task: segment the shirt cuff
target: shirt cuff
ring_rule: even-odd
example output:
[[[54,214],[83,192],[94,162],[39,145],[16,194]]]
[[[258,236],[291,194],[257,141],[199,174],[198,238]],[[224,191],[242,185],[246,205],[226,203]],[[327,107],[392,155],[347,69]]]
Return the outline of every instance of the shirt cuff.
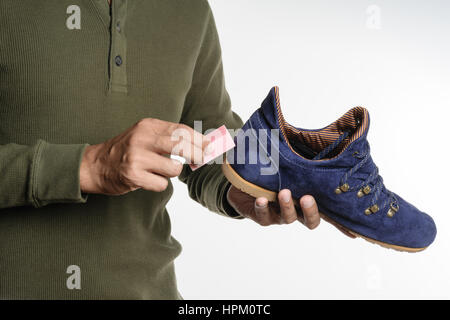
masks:
[[[82,194],[80,187],[80,168],[83,155],[87,144],[51,144],[39,139],[35,153],[31,169],[30,186],[30,192],[32,204],[36,207],[41,207],[53,203],[85,203],[87,200],[87,194]]]

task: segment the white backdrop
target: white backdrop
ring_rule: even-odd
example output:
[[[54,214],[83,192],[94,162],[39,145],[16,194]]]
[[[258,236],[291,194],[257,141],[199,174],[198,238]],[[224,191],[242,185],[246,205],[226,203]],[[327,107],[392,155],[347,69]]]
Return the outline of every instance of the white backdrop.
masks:
[[[319,128],[331,123],[353,106],[361,105],[369,108],[372,124],[369,135],[373,157],[388,187],[434,217],[439,232],[434,244],[424,252],[413,254],[384,249],[360,239],[350,240],[324,221],[316,230],[310,231],[298,223],[292,225],[263,228],[250,221],[236,221],[215,215],[189,199],[185,186],[174,179],[175,193],[168,208],[172,218],[173,234],[183,245],[184,249],[176,264],[179,289],[185,299],[251,299],[376,298],[450,298],[450,194],[448,117],[450,113],[450,5],[449,1],[373,0],[334,1],[264,0],[210,0],[215,16],[222,44],[227,85],[236,112],[245,120],[256,110],[272,86],[280,86],[281,104],[288,122],[304,128]]]

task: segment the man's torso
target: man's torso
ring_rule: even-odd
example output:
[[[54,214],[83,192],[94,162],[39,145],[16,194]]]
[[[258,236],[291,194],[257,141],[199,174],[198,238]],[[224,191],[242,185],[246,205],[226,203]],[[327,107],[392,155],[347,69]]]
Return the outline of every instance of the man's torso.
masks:
[[[21,0],[5,0],[0,2],[0,145],[12,143],[31,145],[39,138],[55,144],[100,143],[122,132],[142,118],[152,117],[178,123],[182,115],[185,98],[190,86],[200,45],[201,31],[208,8],[204,1],[149,0],[112,1],[112,23],[106,0],[49,0],[43,1]],[[165,206],[172,192],[171,185],[164,193],[139,191],[120,197],[90,195],[87,204],[57,204],[38,209],[19,207],[0,210],[0,298],[174,298],[178,296],[173,268],[173,259],[180,253],[180,245],[170,236],[170,223]],[[68,290],[66,281],[69,276],[66,272],[69,265],[79,266],[81,271],[81,290]],[[73,5],[79,8],[79,29],[76,20],[77,10]],[[121,65],[117,64],[116,56],[122,58]]]

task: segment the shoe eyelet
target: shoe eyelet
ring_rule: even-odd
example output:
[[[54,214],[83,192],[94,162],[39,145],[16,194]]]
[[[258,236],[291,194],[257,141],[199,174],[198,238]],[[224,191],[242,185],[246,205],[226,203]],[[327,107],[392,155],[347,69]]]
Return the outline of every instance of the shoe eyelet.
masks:
[[[379,206],[376,204],[366,209],[365,212],[366,215],[370,215],[375,213],[379,211]]]
[[[349,191],[350,189],[350,188],[349,184],[345,183],[346,184],[342,185],[335,189],[335,193],[338,194],[344,193]]]
[[[398,212],[399,208],[394,206],[393,207],[392,203],[388,211],[387,216],[390,218],[394,217],[394,215]]]
[[[366,195],[370,194],[371,190],[371,187],[367,185],[368,186],[366,186],[362,188],[358,191],[357,196],[360,198],[364,197]]]

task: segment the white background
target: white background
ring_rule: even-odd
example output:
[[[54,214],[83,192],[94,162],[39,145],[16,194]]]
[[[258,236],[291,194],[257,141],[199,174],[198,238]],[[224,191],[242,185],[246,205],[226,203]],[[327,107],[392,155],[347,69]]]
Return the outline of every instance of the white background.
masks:
[[[236,221],[215,215],[188,198],[186,187],[174,179],[175,193],[168,208],[172,218],[174,236],[183,244],[184,250],[176,263],[179,290],[185,299],[254,299],[373,298],[377,299],[406,298],[450,298],[450,182],[449,169],[450,47],[450,3],[446,1],[356,0],[352,1],[246,0],[210,0],[221,38],[228,91],[232,99],[234,109],[245,121],[260,104],[272,86],[280,86],[281,103],[288,123],[305,128],[319,128],[331,123],[353,106],[362,105],[369,109],[372,122],[369,137],[373,156],[388,187],[431,215],[437,224],[438,234],[434,244],[424,252],[413,254],[384,249],[359,239],[351,241],[324,221],[315,231],[310,231],[298,223],[292,225],[263,228],[250,221]],[[380,21],[366,11],[371,4],[380,10]]]

